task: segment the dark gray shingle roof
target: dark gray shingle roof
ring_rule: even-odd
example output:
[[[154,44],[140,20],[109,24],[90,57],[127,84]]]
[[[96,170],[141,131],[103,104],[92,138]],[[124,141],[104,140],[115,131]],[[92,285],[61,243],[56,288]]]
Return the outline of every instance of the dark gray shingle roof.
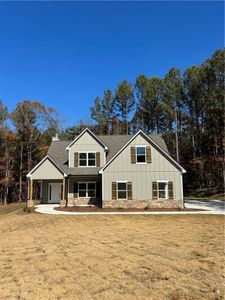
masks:
[[[48,154],[63,171],[68,175],[97,175],[100,168],[68,168],[68,150],[65,148],[73,141],[53,141],[49,148]],[[133,136],[134,135],[116,135],[104,136],[98,135],[97,137],[107,146],[109,150],[106,160],[108,162]],[[150,138],[161,148],[166,152],[169,153],[165,142],[160,135],[150,135]]]

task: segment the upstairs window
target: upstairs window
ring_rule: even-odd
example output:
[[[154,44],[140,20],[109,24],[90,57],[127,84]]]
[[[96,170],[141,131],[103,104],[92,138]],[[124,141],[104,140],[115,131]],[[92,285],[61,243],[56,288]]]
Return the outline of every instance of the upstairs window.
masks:
[[[137,146],[136,149],[136,162],[139,163],[146,163],[146,147],[144,146]]]
[[[88,166],[95,166],[96,164],[96,153],[88,153]]]
[[[91,167],[96,166],[96,153],[94,152],[79,152],[79,166],[84,167],[89,167],[89,166]]]

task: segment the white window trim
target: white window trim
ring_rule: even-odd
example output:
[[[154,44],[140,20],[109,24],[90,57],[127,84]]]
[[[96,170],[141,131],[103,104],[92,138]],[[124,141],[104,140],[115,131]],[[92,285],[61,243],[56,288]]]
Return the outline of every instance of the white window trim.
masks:
[[[136,160],[136,164],[144,165],[147,164],[147,156],[146,149],[147,145],[135,145],[135,150]],[[137,162],[137,149],[138,147],[142,147],[145,148],[145,162]]]
[[[127,185],[128,181],[116,181],[117,187],[117,200],[127,200],[128,192]],[[126,183],[126,193],[126,198],[119,198],[118,195],[119,190],[118,189],[118,183]],[[123,190],[121,191],[125,191],[125,190]]]
[[[92,198],[96,198],[96,182],[78,182],[78,198],[81,198],[79,199],[84,198],[91,198],[93,197],[89,197],[88,194],[88,185],[89,183],[94,184],[95,184],[95,196]],[[80,197],[79,194],[79,190],[80,192],[79,188],[79,184],[86,184],[86,196],[84,197]]]
[[[96,155],[97,151],[78,151],[78,167],[83,168],[85,168],[90,167],[88,168],[96,167]],[[89,166],[88,163],[88,154],[91,153],[95,153],[95,165],[93,166]],[[86,153],[87,155],[87,159],[86,157],[87,163],[87,165],[85,166],[81,166],[80,163],[80,153]]]
[[[168,200],[169,199],[168,188],[168,182],[170,181],[166,180],[157,180],[157,198],[160,200]],[[166,183],[167,185],[165,192],[166,190],[166,197],[164,198],[159,198],[159,190],[158,183]]]

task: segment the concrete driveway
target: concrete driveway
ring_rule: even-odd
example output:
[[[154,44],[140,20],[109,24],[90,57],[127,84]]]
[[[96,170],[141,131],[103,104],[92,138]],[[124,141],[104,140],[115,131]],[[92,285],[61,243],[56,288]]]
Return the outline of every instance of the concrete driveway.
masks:
[[[64,215],[179,215],[186,214],[184,215],[191,214],[208,214],[225,215],[224,204],[225,204],[223,201],[215,200],[204,201],[194,200],[186,200],[185,203],[186,208],[202,209],[206,211],[178,211],[164,212],[166,211],[158,212],[143,211],[141,212],[72,212],[55,210],[54,208],[60,206],[56,204],[44,204],[38,205],[35,207],[35,211],[41,213],[47,214]]]
[[[185,206],[186,208],[201,209],[212,211],[216,211],[224,214],[225,210],[225,203],[224,201],[216,200],[185,200]]]

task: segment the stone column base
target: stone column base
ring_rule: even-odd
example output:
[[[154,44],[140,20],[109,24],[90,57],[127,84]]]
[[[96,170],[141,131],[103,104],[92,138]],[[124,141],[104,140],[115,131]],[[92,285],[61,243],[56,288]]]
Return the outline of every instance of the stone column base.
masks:
[[[60,203],[60,207],[66,207],[66,200],[61,200]]]
[[[31,208],[34,207],[34,201],[32,200],[27,200],[27,208]]]

